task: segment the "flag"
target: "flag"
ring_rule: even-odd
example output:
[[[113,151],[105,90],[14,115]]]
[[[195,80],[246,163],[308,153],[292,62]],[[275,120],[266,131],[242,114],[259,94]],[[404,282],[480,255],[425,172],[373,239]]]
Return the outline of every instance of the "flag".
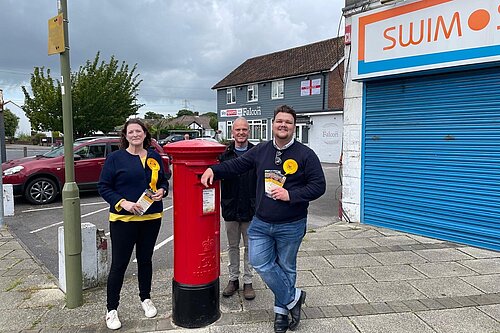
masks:
[[[307,96],[311,95],[320,94],[321,92],[321,79],[315,79],[313,80],[309,80],[301,81],[301,96]]]

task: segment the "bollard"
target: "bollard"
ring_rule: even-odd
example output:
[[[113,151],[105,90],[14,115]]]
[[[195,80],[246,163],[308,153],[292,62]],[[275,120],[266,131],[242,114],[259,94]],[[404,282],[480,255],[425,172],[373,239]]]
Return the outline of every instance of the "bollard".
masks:
[[[211,187],[205,188],[200,181],[200,177],[207,167],[216,163],[218,155],[224,151],[225,146],[217,143],[200,140],[187,140],[169,144],[164,147],[164,151],[172,156],[173,166],[174,244],[174,273],[172,287],[172,318],[174,323],[179,326],[189,328],[196,328],[205,326],[214,322],[220,317],[219,300],[220,246],[220,193],[219,182],[215,182]]]
[[[83,289],[87,289],[95,287],[106,280],[108,266],[107,261],[107,239],[102,229],[97,229],[95,225],[91,223],[81,223],[82,245],[82,267]],[[59,284],[62,291],[66,293],[65,251],[64,240],[64,226],[60,226],[58,230]]]
[[[27,146],[23,147],[23,156],[26,157],[28,156],[27,151],[27,147],[25,147]]]

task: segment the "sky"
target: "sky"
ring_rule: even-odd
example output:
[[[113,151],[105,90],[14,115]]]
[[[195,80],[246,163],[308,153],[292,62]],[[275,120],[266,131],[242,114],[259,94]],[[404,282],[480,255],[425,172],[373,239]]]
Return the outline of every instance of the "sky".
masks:
[[[342,17],[343,0],[319,0],[313,1],[279,0],[84,0],[74,1],[68,0],[69,37],[71,69],[73,73],[88,60],[93,60],[99,51],[101,60],[108,62],[111,56],[132,66],[137,63],[137,72],[143,81],[139,88],[138,103],[145,104],[139,111],[140,117],[149,111],[174,115],[184,108],[201,113],[216,112],[216,92],[210,88],[249,58],[287,49],[343,35],[344,23]],[[30,87],[30,77],[35,66],[49,68],[53,78],[60,78],[60,56],[47,54],[48,32],[48,19],[57,15],[57,0],[0,0],[0,87],[3,91],[5,101],[13,101],[5,106],[21,118],[18,133],[29,133],[30,127],[23,111],[16,106],[25,104],[21,86]]]

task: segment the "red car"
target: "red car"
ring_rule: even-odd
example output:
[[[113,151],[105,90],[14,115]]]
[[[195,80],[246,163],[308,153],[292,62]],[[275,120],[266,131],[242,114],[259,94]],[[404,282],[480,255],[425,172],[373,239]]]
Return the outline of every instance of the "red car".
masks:
[[[44,154],[8,161],[2,164],[3,178],[3,184],[13,184],[14,195],[23,195],[31,204],[47,204],[55,201],[63,186],[65,180],[64,147],[60,146]],[[80,139],[74,141],[74,158],[75,180],[80,191],[95,191],[106,156],[113,151],[119,149],[120,137],[100,137],[96,138]],[[169,159],[167,155],[154,139],[151,147],[161,155],[165,169],[170,174]]]

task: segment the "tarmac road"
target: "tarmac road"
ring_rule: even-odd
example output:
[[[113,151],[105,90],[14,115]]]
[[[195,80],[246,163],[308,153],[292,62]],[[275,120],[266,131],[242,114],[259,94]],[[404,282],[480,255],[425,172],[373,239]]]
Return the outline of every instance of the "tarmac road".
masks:
[[[15,215],[11,217],[6,217],[5,222],[11,230],[51,272],[54,276],[58,277],[58,228],[63,225],[63,215],[62,204],[60,200],[50,205],[32,206],[21,198],[15,198]],[[327,181],[327,192],[319,199],[311,203],[309,210],[310,221],[308,229],[315,229],[338,221],[338,207],[339,179],[338,175],[339,167],[335,164],[322,164]],[[171,192],[168,197],[164,199],[164,217],[157,243],[157,248],[154,255],[154,268],[172,268],[173,262],[172,258],[173,246],[173,212]],[[104,229],[109,236],[108,215],[108,206],[96,192],[89,192],[80,194],[81,208],[81,222],[93,223],[97,228]],[[227,244],[223,220],[221,226],[221,251],[226,250]],[[13,158],[22,151],[22,147],[15,149],[11,148],[7,150],[7,158]],[[136,274],[136,265],[130,264],[126,275]],[[29,148],[30,153],[34,148]],[[108,251],[109,257],[112,251]]]

